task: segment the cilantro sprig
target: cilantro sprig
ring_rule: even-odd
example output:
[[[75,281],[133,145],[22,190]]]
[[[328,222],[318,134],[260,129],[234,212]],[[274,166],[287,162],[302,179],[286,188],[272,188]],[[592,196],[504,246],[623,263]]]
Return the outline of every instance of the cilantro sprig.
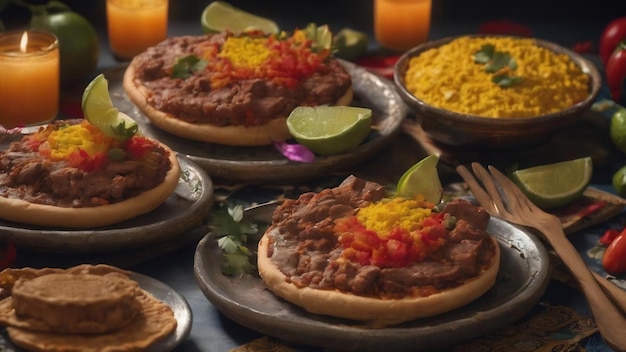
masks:
[[[246,246],[250,235],[258,234],[259,228],[257,224],[245,221],[243,216],[244,214],[243,206],[239,205],[223,205],[213,213],[209,227],[215,235],[217,239],[218,245],[223,254],[223,260],[221,270],[223,274],[231,276],[237,276],[252,272],[256,269],[255,265],[251,263],[250,259],[255,254]]]
[[[484,65],[484,68],[487,73],[493,73],[492,82],[502,87],[509,87],[520,82],[522,78],[511,74],[517,69],[517,64],[514,58],[507,52],[497,51],[493,44],[484,44],[479,51],[475,52],[473,56],[475,63]]]
[[[194,73],[203,71],[207,67],[208,63],[206,60],[197,57],[193,55],[189,55],[178,59],[173,67],[172,72],[172,77],[175,78],[186,79],[193,75]]]

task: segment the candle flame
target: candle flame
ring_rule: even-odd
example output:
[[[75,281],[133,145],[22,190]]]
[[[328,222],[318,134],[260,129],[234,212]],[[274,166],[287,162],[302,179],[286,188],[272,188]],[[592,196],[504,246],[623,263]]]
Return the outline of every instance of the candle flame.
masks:
[[[26,53],[27,52],[28,42],[28,35],[26,31],[25,31],[22,36],[21,38],[20,45],[20,50],[22,53]]]

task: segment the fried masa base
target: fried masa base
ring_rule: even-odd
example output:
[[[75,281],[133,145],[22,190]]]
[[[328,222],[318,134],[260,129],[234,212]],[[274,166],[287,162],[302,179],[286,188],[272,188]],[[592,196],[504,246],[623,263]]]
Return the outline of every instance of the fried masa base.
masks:
[[[177,325],[173,310],[169,306],[142,289],[138,289],[136,298],[141,308],[139,315],[123,327],[111,332],[100,334],[68,334],[36,331],[11,326],[11,321],[17,318],[11,304],[11,296],[0,301],[0,316],[8,326],[7,331],[12,342],[19,347],[34,351],[73,351],[90,352],[137,351],[144,350],[174,331]],[[129,275],[129,273],[112,266],[104,265],[82,265],[67,269],[55,269],[51,268],[39,269],[26,268],[22,269],[7,269],[0,274],[3,280],[3,287],[10,288],[12,285],[10,281],[20,277],[32,278],[55,273],[90,274],[99,275],[106,275],[110,273],[117,273],[121,275]]]
[[[278,229],[271,227],[261,239],[258,246],[258,260],[257,264],[260,276],[273,293],[292,303],[302,307],[312,313],[350,319],[364,322],[370,328],[381,328],[420,318],[441,314],[466,305],[481,296],[494,285],[499,268],[500,260],[500,250],[496,239],[489,235],[493,243],[494,253],[491,265],[476,277],[468,280],[460,286],[442,291],[426,297],[410,297],[399,299],[382,299],[360,296],[335,290],[324,290],[307,287],[300,288],[287,281],[287,277],[273,263],[268,256],[268,250],[272,235]]]
[[[163,182],[159,185],[138,195],[120,202],[101,206],[80,208],[62,207],[32,203],[19,199],[0,197],[0,219],[8,220],[26,224],[50,227],[77,228],[87,228],[105,226],[121,222],[152,211],[164,202],[175,191],[181,173],[176,153],[164,144],[159,144],[169,152],[171,167],[167,173]]]
[[[27,349],[37,351],[91,351],[95,352],[136,351],[144,350],[154,343],[174,331],[177,323],[173,312],[170,307],[155,298],[150,294],[142,290],[137,298],[140,302],[142,307],[142,313],[129,324],[118,330],[109,333],[101,334],[60,334],[49,332],[42,332],[32,331],[20,328],[7,327],[7,331],[11,340],[18,346]]]
[[[210,124],[199,124],[186,122],[169,113],[161,111],[151,106],[148,102],[150,92],[136,77],[136,70],[132,60],[124,73],[123,86],[130,99],[148,118],[156,127],[183,138],[200,141],[233,146],[257,146],[270,145],[274,142],[280,142],[290,138],[291,136],[286,124],[287,117],[278,117],[265,124],[256,126],[218,126]],[[351,86],[334,105],[349,105],[353,98],[353,89]]]

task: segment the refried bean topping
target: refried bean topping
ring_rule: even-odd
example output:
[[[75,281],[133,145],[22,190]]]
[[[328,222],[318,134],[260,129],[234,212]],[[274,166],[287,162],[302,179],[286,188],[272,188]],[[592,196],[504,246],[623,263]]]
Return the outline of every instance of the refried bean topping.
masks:
[[[123,142],[106,136],[85,120],[59,120],[33,134],[24,136],[21,140],[11,143],[7,150],[0,151],[0,197],[20,199],[33,203],[63,207],[89,207],[116,203],[137,195],[162,183],[171,167],[169,152],[157,143],[143,137],[135,136]]]
[[[445,204],[440,212],[431,204],[419,199],[388,198],[384,186],[351,176],[337,187],[316,193],[306,193],[296,200],[285,201],[274,213],[272,235],[268,255],[290,282],[299,287],[310,287],[318,289],[338,290],[360,295],[387,298],[422,297],[461,285],[465,281],[478,275],[492,263],[495,248],[486,231],[489,215],[484,210],[464,200],[455,200]]]
[[[136,71],[136,78],[149,92],[147,99],[150,106],[190,123],[206,123],[219,126],[238,125],[250,126],[263,124],[273,119],[287,116],[297,106],[332,105],[349,90],[352,84],[350,75],[338,61],[331,57],[328,49],[317,52],[312,49],[312,41],[300,30],[296,30],[292,36],[278,35],[267,35],[260,32],[250,32],[238,35],[228,32],[198,36],[188,36],[172,37],[140,54],[132,61]],[[199,60],[206,65],[196,70],[189,70],[179,75],[181,63],[191,58],[196,64]]]

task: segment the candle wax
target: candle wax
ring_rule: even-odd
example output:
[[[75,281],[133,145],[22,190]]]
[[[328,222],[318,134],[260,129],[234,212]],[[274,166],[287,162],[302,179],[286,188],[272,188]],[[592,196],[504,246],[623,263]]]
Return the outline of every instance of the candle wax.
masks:
[[[51,121],[56,117],[59,109],[59,80],[60,76],[59,59],[59,52],[56,46],[51,51],[35,51],[30,49],[25,52],[16,51],[16,45],[10,45],[3,39],[0,45],[0,123],[5,128],[19,127],[39,124]],[[15,35],[15,40],[19,41],[19,36]]]

